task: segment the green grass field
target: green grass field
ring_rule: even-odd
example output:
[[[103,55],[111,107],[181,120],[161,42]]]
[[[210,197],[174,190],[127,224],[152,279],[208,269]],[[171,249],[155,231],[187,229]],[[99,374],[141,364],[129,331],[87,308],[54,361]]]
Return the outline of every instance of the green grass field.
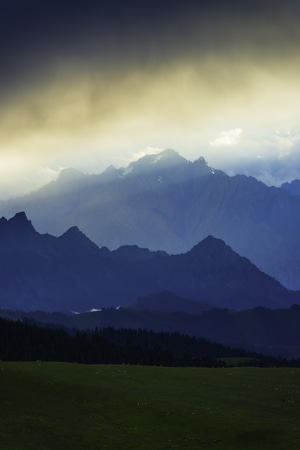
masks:
[[[84,365],[61,363],[7,363],[1,362],[0,367],[0,448],[4,450],[83,449],[166,449],[170,448],[187,449],[249,449],[295,450],[300,448],[300,369],[280,369],[237,368],[217,369],[146,367],[142,366]]]

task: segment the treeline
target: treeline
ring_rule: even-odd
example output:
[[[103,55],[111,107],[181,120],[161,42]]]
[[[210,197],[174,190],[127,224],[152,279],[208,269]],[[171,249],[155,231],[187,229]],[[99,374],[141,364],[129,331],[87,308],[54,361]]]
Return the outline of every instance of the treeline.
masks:
[[[300,367],[300,360],[289,360],[278,358],[267,357],[239,349],[235,349],[211,342],[205,339],[199,339],[174,333],[156,333],[144,330],[133,330],[129,329],[117,330],[111,328],[97,329],[93,332],[81,332],[69,333],[63,329],[37,325],[26,320],[20,320],[14,321],[0,318],[0,359],[4,361],[31,361],[36,360],[73,362],[89,364],[130,364],[176,366],[213,367],[222,367],[226,365],[222,358],[239,357],[248,358],[248,364],[260,366],[289,366]]]
[[[91,364],[95,363],[108,364],[131,364],[177,366],[193,366],[220,367],[225,364],[216,358],[211,357],[207,354],[197,357],[187,354],[176,354],[165,348],[152,338],[151,343],[145,345],[146,334],[152,334],[146,331],[116,330],[112,328],[87,332],[78,331],[71,334],[62,329],[45,326],[39,326],[25,319],[14,321],[0,318],[0,359],[4,361],[14,360],[23,361],[41,360],[46,361],[59,361]]]

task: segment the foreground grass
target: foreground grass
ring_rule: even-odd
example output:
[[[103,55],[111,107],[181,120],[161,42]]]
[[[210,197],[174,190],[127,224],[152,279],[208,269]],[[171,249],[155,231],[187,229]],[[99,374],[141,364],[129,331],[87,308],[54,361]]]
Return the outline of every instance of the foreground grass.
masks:
[[[238,368],[218,369],[127,366],[82,365],[62,363],[2,363],[0,367],[0,448],[5,450],[82,449],[164,449],[168,448],[189,449],[210,448],[223,449],[254,449],[291,450],[300,448],[300,369],[278,369]]]

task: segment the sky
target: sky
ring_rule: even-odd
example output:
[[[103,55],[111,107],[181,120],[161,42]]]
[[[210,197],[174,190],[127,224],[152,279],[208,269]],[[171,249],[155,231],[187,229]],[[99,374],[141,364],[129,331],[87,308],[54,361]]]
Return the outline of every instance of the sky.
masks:
[[[298,1],[260,0],[161,1],[29,0],[0,0],[0,199],[24,194],[56,178],[62,168],[73,167],[87,173],[100,173],[111,164],[116,167],[125,166],[144,154],[158,152],[166,148],[172,148],[191,161],[203,156],[210,165],[231,175],[238,173],[255,176],[271,186],[300,177],[300,51],[300,5]]]

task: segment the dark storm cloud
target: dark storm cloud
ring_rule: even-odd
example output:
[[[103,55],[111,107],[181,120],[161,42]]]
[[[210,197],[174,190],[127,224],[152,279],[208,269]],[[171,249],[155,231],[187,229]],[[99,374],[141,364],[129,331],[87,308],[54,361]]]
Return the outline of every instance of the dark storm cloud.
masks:
[[[202,153],[214,165],[229,155],[231,161],[243,156],[284,158],[299,151],[294,140],[271,138],[275,129],[298,129],[300,97],[299,81],[300,57],[299,2],[272,0],[149,1],[7,0],[1,0],[0,8],[0,187],[9,182],[9,192],[26,173],[31,187],[37,171],[43,175],[61,166],[73,166],[96,171],[96,165],[131,159],[133,154],[149,147],[182,149],[186,157],[198,157],[201,144],[207,151]]]
[[[0,40],[1,70],[0,81],[3,93],[20,86],[26,86],[52,76],[58,66],[71,64],[95,67],[105,70],[122,70],[133,65],[142,67],[153,64],[162,64],[175,59],[198,56],[204,53],[225,52],[229,50],[239,50],[244,44],[244,52],[260,46],[270,52],[277,51],[288,42],[298,44],[299,38],[295,20],[300,10],[297,2],[236,0],[186,1],[113,1],[39,0],[13,0],[0,2]]]

